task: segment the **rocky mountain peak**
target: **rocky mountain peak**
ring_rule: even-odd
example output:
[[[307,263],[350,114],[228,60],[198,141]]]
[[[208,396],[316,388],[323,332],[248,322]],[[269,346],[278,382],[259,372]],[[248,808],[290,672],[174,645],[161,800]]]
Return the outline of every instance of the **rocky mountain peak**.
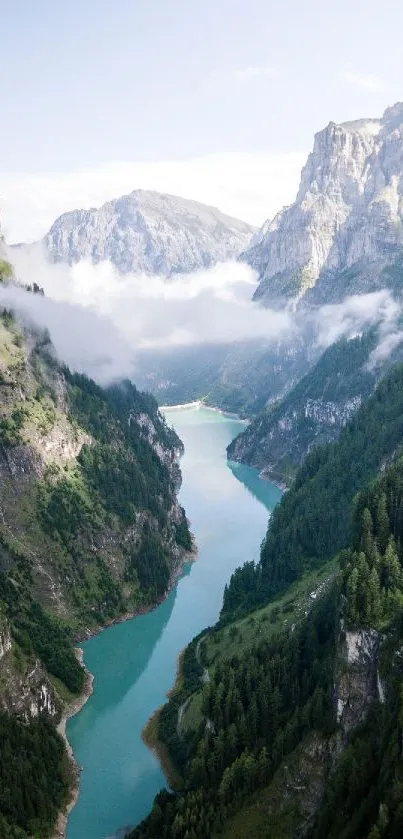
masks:
[[[327,298],[337,298],[339,291],[336,282],[329,286],[329,278],[356,264],[382,263],[391,259],[403,246],[403,102],[386,109],[382,119],[362,119],[338,124],[331,122],[315,136],[313,148],[302,171],[299,189],[294,204],[281,210],[272,221],[268,221],[254,238],[244,258],[259,271],[261,281],[255,296],[266,299],[303,298],[309,293],[312,300],[320,296],[321,280],[326,280]]]
[[[99,208],[79,209],[65,213],[56,220],[43,240],[51,261],[73,263],[86,259],[96,263],[106,260],[111,261],[119,271],[170,276],[175,273],[183,273],[210,267],[217,262],[237,257],[248,244],[255,229],[246,223],[225,215],[216,208],[174,196],[145,190],[135,190],[129,194],[107,202]]]

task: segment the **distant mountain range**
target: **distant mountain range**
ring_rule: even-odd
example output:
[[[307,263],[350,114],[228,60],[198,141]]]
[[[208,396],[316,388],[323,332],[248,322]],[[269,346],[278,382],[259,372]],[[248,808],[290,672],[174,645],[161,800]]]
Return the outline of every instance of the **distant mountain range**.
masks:
[[[130,272],[170,276],[176,273],[188,273],[210,267],[218,262],[237,258],[246,247],[256,229],[246,223],[223,214],[217,209],[194,201],[150,191],[136,190],[127,195],[107,202],[98,209],[74,210],[63,214],[56,220],[42,241],[51,261],[73,264],[85,259],[97,263],[108,259],[122,273]]]
[[[259,281],[253,297],[258,305],[281,306],[291,302],[300,308],[338,302],[347,296],[389,287],[395,296],[401,295],[403,274],[403,102],[387,109],[380,119],[364,119],[338,124],[332,122],[315,136],[314,147],[302,171],[301,182],[295,202],[267,221],[259,231],[208,206],[172,196],[138,190],[91,210],[74,210],[57,218],[42,242],[52,261],[74,263],[84,258],[96,262],[108,259],[121,271],[170,276],[209,267],[219,261],[238,258],[250,264],[258,273]],[[143,387],[150,388],[161,402],[178,402],[206,396],[210,404],[258,418],[232,451],[230,455],[278,473],[277,464],[285,462],[287,475],[317,441],[334,437],[368,390],[368,375],[365,364],[357,366],[348,394],[342,397],[336,374],[349,377],[348,354],[330,353],[313,378],[313,395],[310,379],[295,394],[291,391],[319,360],[320,354],[314,334],[291,336],[273,346],[260,340],[241,344],[195,347],[138,353],[136,376]],[[263,409],[284,396],[286,400],[268,420]],[[332,359],[346,359],[346,370],[329,371]],[[326,399],[320,394],[321,372],[326,370]],[[284,435],[281,427],[290,421],[291,409],[293,431]],[[289,450],[290,437],[295,435],[295,447]]]

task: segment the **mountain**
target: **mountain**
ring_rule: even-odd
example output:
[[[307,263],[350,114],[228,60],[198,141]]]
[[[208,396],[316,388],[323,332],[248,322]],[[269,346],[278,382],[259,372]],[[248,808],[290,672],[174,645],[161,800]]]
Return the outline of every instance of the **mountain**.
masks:
[[[271,518],[258,565],[248,561],[231,578],[218,624],[201,632],[183,652],[176,686],[152,725],[157,748],[162,749],[175,793],[164,790],[157,796],[151,814],[130,835],[130,839],[156,839],[162,837],[243,839],[398,839],[403,829],[403,775],[401,762],[403,602],[403,425],[402,418],[403,366],[392,369],[342,432],[339,440],[309,455]]]
[[[374,366],[368,362],[378,340],[377,331],[371,330],[362,336],[351,339],[343,339],[330,346],[306,375],[284,396],[259,413],[241,434],[232,441],[227,450],[229,459],[259,468],[265,477],[290,485],[298,468],[312,448],[336,439],[343,428],[374,388],[377,382],[388,367],[401,356],[401,347],[397,348],[384,363]]]
[[[160,404],[180,404],[201,399],[211,406],[217,406],[226,411],[238,413],[244,417],[252,415],[263,409],[269,399],[284,394],[309,368],[312,359],[318,351],[307,349],[302,340],[294,339],[268,345],[262,341],[239,342],[228,345],[205,345],[156,350],[139,351],[136,356],[136,379],[142,389],[152,391]]]
[[[246,247],[255,229],[246,223],[222,214],[218,209],[179,197],[141,190],[136,190],[130,194],[108,202],[98,209],[76,210],[65,213],[56,220],[42,241],[52,261],[72,264],[84,259],[97,263],[103,260],[110,260],[119,271],[171,276],[176,273],[186,273],[210,267],[218,262],[236,258]]]
[[[332,122],[315,136],[314,147],[302,171],[300,185],[295,202],[282,210],[259,231],[242,257],[258,271],[261,280],[254,297],[263,301],[283,300],[290,298],[302,299],[314,303],[340,300],[347,293],[360,293],[388,284],[381,272],[385,265],[392,264],[403,252],[403,103],[398,103],[386,110],[381,119],[364,119],[338,124]],[[401,269],[398,277],[390,277],[388,282],[401,284]]]
[[[152,396],[140,393],[129,381],[102,390],[95,382],[58,365],[48,336],[23,326],[10,310],[0,309],[0,797],[0,836],[9,839],[49,836],[61,808],[68,803],[74,779],[63,741],[56,729],[66,706],[88,688],[88,678],[74,652],[74,642],[113,620],[149,608],[163,596],[180,569],[191,542],[185,515],[176,498],[181,479],[177,460],[184,447],[174,431],[168,428]],[[0,280],[6,276],[0,264]]]

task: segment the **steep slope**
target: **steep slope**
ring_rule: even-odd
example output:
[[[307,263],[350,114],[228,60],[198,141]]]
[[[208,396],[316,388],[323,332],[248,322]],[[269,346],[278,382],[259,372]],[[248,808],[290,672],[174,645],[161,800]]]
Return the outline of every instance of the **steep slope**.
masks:
[[[230,616],[244,611],[272,596],[300,578],[303,573],[318,567],[349,543],[352,525],[352,500],[359,491],[397,456],[403,444],[403,367],[400,363],[382,379],[373,393],[363,404],[341,433],[338,441],[314,449],[307,457],[298,472],[291,488],[284,496],[272,515],[266,537],[262,545],[260,561],[256,567],[250,562],[236,571],[224,596],[223,615]]]
[[[259,414],[241,434],[227,448],[228,458],[259,468],[267,478],[291,484],[298,467],[314,445],[319,445],[336,439],[341,430],[374,388],[377,380],[380,376],[380,369],[368,368],[368,359],[377,342],[376,333],[372,331],[362,337],[340,341],[328,348],[316,364],[283,399],[275,403]]]
[[[169,276],[176,273],[185,273],[212,266],[216,262],[236,258],[247,245],[254,230],[250,225],[225,215],[215,208],[178,197],[140,190],[136,190],[128,195],[108,202],[98,209],[76,210],[64,214],[56,220],[43,240],[45,248],[51,259],[56,262],[74,263],[84,259],[97,263],[103,260],[110,260],[119,271]]]
[[[295,542],[283,559],[283,594],[276,597],[273,586],[264,591],[264,604],[257,609],[250,603],[242,616],[236,617],[236,608],[224,609],[220,623],[197,637],[185,651],[175,691],[158,718],[158,736],[169,752],[177,774],[177,795],[161,792],[149,817],[131,834],[131,839],[226,837],[260,839],[354,839],[398,839],[403,828],[403,780],[401,759],[403,603],[403,458],[385,469],[385,456],[395,457],[403,442],[401,415],[402,367],[390,374],[361,409],[361,422],[351,426],[339,443],[324,447],[322,463],[338,467],[326,472],[328,491],[323,493],[325,476],[319,481],[323,497],[316,524],[316,539],[328,539],[333,527],[333,504],[338,491],[341,467],[350,483],[365,451],[366,460],[348,497],[346,551],[327,561],[324,550],[314,563],[309,561],[295,574]],[[283,536],[297,533],[302,552],[306,551],[303,528],[313,538],[309,513],[317,500],[319,491],[311,461],[300,472],[297,481],[311,497],[305,507],[287,500],[299,490],[291,490],[281,503],[287,514],[282,517]],[[354,503],[352,498],[357,487],[362,490]],[[262,546],[262,567],[268,561]],[[274,530],[279,538],[279,519]]]
[[[23,328],[11,312],[3,309],[0,314],[0,790],[0,836],[21,839],[48,836],[60,809],[67,803],[73,777],[63,742],[55,729],[65,703],[82,693],[86,677],[73,648],[74,641],[117,617],[149,607],[165,594],[191,544],[185,515],[175,496],[181,480],[177,459],[183,447],[176,434],[167,427],[152,396],[139,393],[129,381],[103,390],[92,381],[58,366],[48,337]]]
[[[255,295],[256,299],[267,300],[290,298],[307,299],[314,303],[324,299],[323,284],[327,301],[341,299],[351,285],[351,268],[356,291],[372,290],[386,283],[379,270],[386,264],[392,263],[403,248],[403,103],[398,103],[385,111],[382,119],[363,119],[338,125],[331,123],[315,136],[314,147],[302,172],[299,190],[294,204],[280,211],[272,221],[267,221],[243,256],[259,273],[260,283]]]

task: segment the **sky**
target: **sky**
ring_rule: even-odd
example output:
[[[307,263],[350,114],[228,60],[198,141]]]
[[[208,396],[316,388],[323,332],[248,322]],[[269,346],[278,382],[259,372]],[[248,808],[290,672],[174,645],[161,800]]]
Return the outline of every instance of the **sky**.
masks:
[[[66,3],[43,0],[0,0],[2,67],[1,81],[0,190],[3,229],[9,241],[32,240],[42,235],[57,215],[66,210],[98,204],[139,187],[171,192],[218,205],[223,210],[258,225],[295,197],[301,166],[312,145],[314,133],[328,123],[381,114],[388,105],[403,98],[401,35],[403,28],[403,5],[400,0],[336,0],[113,0],[70,0]]]

